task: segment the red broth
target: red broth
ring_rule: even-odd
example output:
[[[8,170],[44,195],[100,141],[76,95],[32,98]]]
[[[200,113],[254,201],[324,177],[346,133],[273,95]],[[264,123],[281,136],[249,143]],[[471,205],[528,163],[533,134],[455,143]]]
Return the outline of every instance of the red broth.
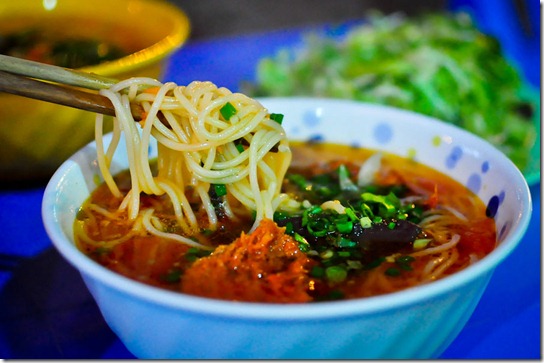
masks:
[[[159,238],[143,232],[117,244],[101,242],[123,238],[134,226],[125,219],[112,219],[92,209],[90,205],[99,206],[102,210],[114,212],[122,201],[113,197],[105,185],[101,185],[81,208],[75,223],[75,230],[84,231],[93,241],[83,239],[76,233],[77,246],[86,254],[98,263],[122,275],[147,284],[179,292],[220,299],[256,302],[289,303],[315,302],[324,300],[368,297],[397,291],[446,277],[476,262],[492,251],[496,244],[496,230],[493,218],[486,217],[485,206],[472,192],[446,175],[411,160],[384,153],[376,184],[385,187],[401,185],[407,192],[406,197],[418,199],[426,209],[427,217],[440,215],[427,220],[418,240],[428,243],[422,248],[415,248],[415,242],[380,255],[380,251],[374,251],[374,259],[370,262],[351,257],[338,259],[354,249],[326,249],[305,251],[292,235],[272,221],[266,220],[251,234],[246,233],[252,226],[251,219],[234,221],[222,216],[217,231],[207,234],[205,244],[214,247],[213,252],[197,250],[181,243]],[[339,165],[345,165],[352,176],[357,174],[359,167],[374,151],[340,145],[292,143],[293,161],[289,172],[309,178],[317,174],[335,173]],[[163,220],[170,220],[175,230],[175,220],[170,202],[163,197],[145,196],[141,198],[142,207],[152,205]],[[125,172],[116,177],[120,188],[126,191],[130,188],[129,174]],[[297,193],[287,180],[284,187],[289,193]],[[205,220],[204,212],[200,217]]]

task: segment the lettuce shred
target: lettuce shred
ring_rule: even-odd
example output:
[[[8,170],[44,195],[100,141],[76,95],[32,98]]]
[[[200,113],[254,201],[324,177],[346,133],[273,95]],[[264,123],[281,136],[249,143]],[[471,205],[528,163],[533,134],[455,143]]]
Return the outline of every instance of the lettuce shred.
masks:
[[[283,48],[273,56],[261,59],[258,65],[255,82],[241,85],[244,92],[256,97],[301,95],[352,99],[366,102],[384,104],[414,111],[435,117],[463,128],[487,140],[499,148],[522,170],[530,160],[529,150],[533,147],[537,138],[537,130],[532,120],[535,106],[522,95],[523,80],[516,67],[503,56],[499,42],[493,37],[480,32],[468,14],[433,13],[411,18],[398,14],[385,16],[374,12],[361,24],[349,29],[343,38],[308,33],[301,48]]]

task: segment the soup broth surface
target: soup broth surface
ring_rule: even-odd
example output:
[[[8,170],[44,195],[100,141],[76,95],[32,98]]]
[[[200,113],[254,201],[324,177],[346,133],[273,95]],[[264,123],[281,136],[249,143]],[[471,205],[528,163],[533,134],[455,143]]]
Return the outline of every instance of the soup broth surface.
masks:
[[[476,262],[492,251],[496,244],[496,230],[493,218],[486,217],[484,204],[468,189],[444,174],[409,159],[381,152],[380,166],[373,182],[363,188],[355,189],[348,183],[342,192],[335,194],[342,174],[356,185],[360,169],[376,151],[324,143],[291,143],[293,160],[284,182],[283,191],[301,201],[307,200],[315,207],[301,216],[292,217],[276,212],[275,222],[266,220],[251,234],[247,233],[252,224],[252,214],[233,220],[221,213],[221,198],[211,193],[220,220],[216,231],[207,230],[204,212],[200,212],[201,230],[195,237],[211,250],[200,250],[172,240],[163,239],[145,232],[134,234],[133,223],[125,218],[113,218],[122,200],[113,197],[105,184],[99,186],[80,210],[75,223],[77,247],[99,264],[134,280],[170,290],[213,298],[257,302],[295,303],[368,297],[397,291],[446,277]],[[170,201],[164,196],[141,195],[141,209],[152,207],[171,232],[179,230]],[[381,218],[369,210],[368,218],[359,218],[365,208],[389,208],[389,201],[398,199],[402,206],[393,217]],[[329,198],[340,201],[351,210],[335,213],[321,203]],[[127,171],[115,176],[121,190],[130,191],[130,178]],[[305,222],[314,229],[297,229]],[[359,202],[362,194],[369,200],[364,203]],[[357,212],[357,218],[350,218],[352,210]]]

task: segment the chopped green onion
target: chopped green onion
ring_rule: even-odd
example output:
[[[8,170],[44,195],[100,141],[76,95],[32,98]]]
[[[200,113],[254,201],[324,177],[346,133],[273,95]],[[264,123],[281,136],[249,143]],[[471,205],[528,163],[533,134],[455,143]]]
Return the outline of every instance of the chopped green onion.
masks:
[[[187,251],[185,255],[185,259],[189,261],[193,262],[199,258],[202,257],[208,256],[211,252],[212,251],[204,250],[194,247],[190,247]]]
[[[347,271],[344,267],[340,266],[336,265],[338,266],[333,266],[326,268],[325,273],[328,281],[332,283],[339,283],[343,281],[347,278]]]
[[[215,192],[218,197],[225,196],[227,193],[227,189],[225,184],[214,184],[214,188]]]
[[[412,268],[411,263],[416,260],[415,259],[414,257],[408,255],[402,256],[401,256],[396,259],[395,262],[402,270],[408,271],[412,270]]]
[[[323,259],[329,259],[333,257],[334,256],[334,252],[332,250],[328,249],[324,251],[319,256]]]
[[[396,225],[396,223],[394,222],[389,222],[388,224],[388,228],[390,229],[394,229]]]
[[[379,204],[384,210],[383,213],[384,214],[391,217],[394,216],[397,211],[400,207],[400,202],[394,193],[390,193],[386,196],[378,195],[372,193],[366,192],[361,194],[361,199],[365,202],[370,202]]]
[[[311,183],[307,182],[309,181],[301,175],[297,174],[288,174],[287,176],[288,180],[292,182],[301,189],[304,190],[309,190],[310,187],[311,189]]]
[[[313,266],[311,270],[310,269],[310,274],[312,277],[321,278],[325,276],[325,269],[319,266]]]
[[[324,210],[319,206],[313,206],[310,210],[309,208],[309,213],[313,214],[317,214],[322,212]]]
[[[351,221],[348,221],[344,222],[336,222],[336,229],[341,233],[350,233],[353,229],[353,222]]]
[[[276,122],[281,125],[283,121],[284,116],[283,114],[271,113],[269,116],[270,119]]]
[[[288,218],[288,214],[287,214],[284,212],[279,211],[275,211],[273,215],[273,220],[277,222],[282,220]]]
[[[236,149],[241,153],[243,153],[245,150],[244,146],[240,143],[236,144]]]
[[[360,223],[363,228],[370,228],[372,226],[372,222],[369,217],[365,217],[367,216],[360,218]]]
[[[385,259],[384,257],[380,257],[372,261],[365,266],[365,269],[371,269],[379,266],[383,261],[384,263]]]
[[[204,229],[201,229],[200,233],[205,236],[209,236],[213,234],[215,230],[207,228],[202,228]]]
[[[355,242],[349,239],[342,237],[341,236],[337,242],[337,246],[340,247],[355,247],[357,246],[357,242]]]
[[[363,267],[362,263],[360,261],[352,260],[347,260],[346,262],[348,266],[349,269],[353,269],[358,270],[362,269]]]
[[[416,259],[413,256],[405,255],[397,258],[396,261],[400,263],[405,263],[414,261]]]
[[[333,290],[328,293],[327,298],[330,300],[340,300],[344,298],[344,293],[341,291],[337,290]]]
[[[102,255],[109,253],[111,250],[111,248],[101,247],[97,247],[92,253],[99,256]]]
[[[427,238],[424,238],[420,239],[416,239],[413,243],[413,247],[415,250],[419,250],[425,248],[429,243],[432,239]]]
[[[302,225],[303,227],[307,226],[307,225],[311,219],[312,219],[313,215],[318,214],[321,212],[322,212],[322,208],[318,206],[314,206],[311,208],[307,209],[303,212],[302,219]]]
[[[220,112],[224,119],[228,121],[233,116],[237,113],[237,111],[235,107],[229,102],[227,102],[222,108],[221,106]]]
[[[171,271],[166,274],[161,276],[161,280],[168,283],[175,283],[180,281],[181,277],[181,271],[176,269]]]
[[[298,242],[298,246],[301,251],[303,252],[307,252],[310,250],[310,246],[306,239],[302,236],[296,232],[294,234],[294,240]]]
[[[346,209],[345,207],[345,214],[353,221],[358,221],[359,219],[352,208],[347,207]]]
[[[350,178],[350,174],[348,168],[343,164],[338,167],[338,172],[340,189],[344,191],[357,191],[358,189],[357,187]]]
[[[317,237],[324,237],[329,231],[330,224],[328,220],[324,219],[320,219],[316,220],[313,220],[309,221],[306,225],[307,230],[314,236]]]
[[[293,224],[292,222],[288,222],[285,227],[286,228],[285,233],[289,235],[292,235],[294,230]]]
[[[395,277],[400,275],[401,273],[401,271],[397,268],[391,267],[386,270],[385,273],[388,276]]]
[[[373,217],[374,215],[371,208],[367,204],[363,203],[362,203],[360,207],[361,211],[362,212],[364,216]]]

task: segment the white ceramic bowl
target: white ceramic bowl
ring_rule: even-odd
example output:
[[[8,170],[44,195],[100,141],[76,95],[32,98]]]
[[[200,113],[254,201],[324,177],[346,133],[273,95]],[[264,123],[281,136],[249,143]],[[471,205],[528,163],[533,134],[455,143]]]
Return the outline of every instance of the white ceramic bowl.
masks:
[[[506,157],[486,142],[464,131],[433,119],[406,111],[343,100],[293,98],[289,99],[261,99],[262,103],[272,112],[285,113],[284,126],[291,139],[305,140],[310,138],[380,149],[416,159],[451,176],[478,194],[494,216],[498,228],[499,246],[483,260],[454,275],[430,284],[382,296],[354,300],[308,304],[278,305],[221,301],[175,293],[144,285],[111,272],[85,256],[73,245],[73,224],[77,210],[95,187],[95,176],[99,174],[95,161],[95,146],[91,143],[66,161],[53,176],[45,191],[42,212],[46,229],[55,246],[66,259],[78,269],[101,310],[105,320],[133,354],[142,358],[424,358],[439,356],[458,334],[474,310],[495,268],[516,246],[526,230],[531,214],[531,202],[528,187],[522,175]],[[112,164],[120,171],[127,167],[126,155],[119,153]]]

